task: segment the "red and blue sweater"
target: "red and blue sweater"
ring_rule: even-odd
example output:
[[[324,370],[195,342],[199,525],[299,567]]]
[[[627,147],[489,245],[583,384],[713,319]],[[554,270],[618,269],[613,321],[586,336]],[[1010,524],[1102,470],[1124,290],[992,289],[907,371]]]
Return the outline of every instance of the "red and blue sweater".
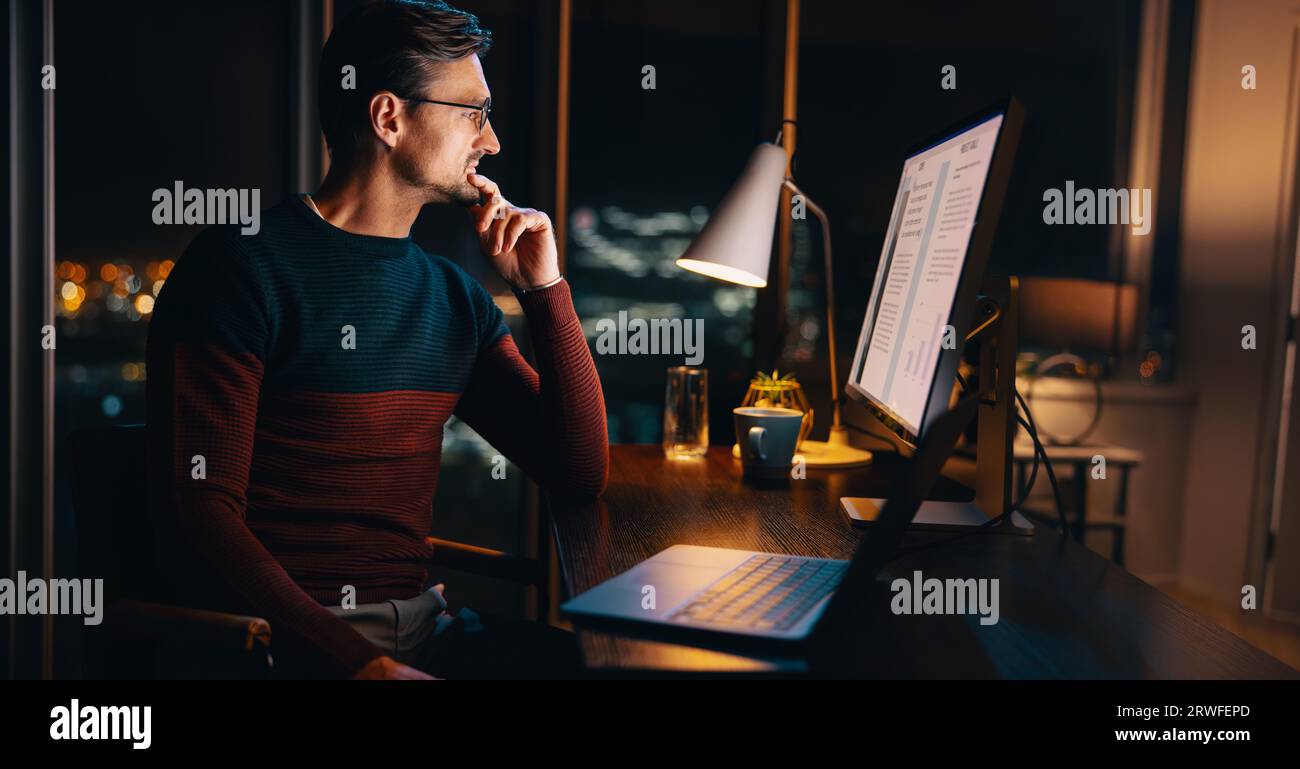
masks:
[[[607,481],[608,443],[601,385],[566,283],[517,295],[533,339],[537,370],[522,357],[491,295],[456,264],[425,252],[410,239],[358,235],[333,226],[314,213],[299,196],[292,197],[264,213],[258,235],[240,235],[237,225],[209,227],[195,238],[166,279],[150,321],[147,355],[151,501],[165,555],[180,573],[181,595],[269,619],[278,645],[337,675],[351,675],[382,652],[324,606],[339,606],[349,585],[359,603],[414,597],[425,587],[433,497],[438,481],[444,423],[455,413],[551,494],[591,497],[601,494]]]

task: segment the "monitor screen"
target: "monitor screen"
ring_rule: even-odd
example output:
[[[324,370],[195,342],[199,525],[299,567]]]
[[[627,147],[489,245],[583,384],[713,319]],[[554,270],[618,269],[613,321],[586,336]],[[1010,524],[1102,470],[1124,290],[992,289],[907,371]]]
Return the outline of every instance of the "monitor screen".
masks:
[[[850,380],[879,408],[914,435],[920,434],[937,369],[946,326],[952,323],[953,306],[1004,114],[993,115],[906,158],[851,372]],[[949,331],[950,345],[960,347],[960,341]]]

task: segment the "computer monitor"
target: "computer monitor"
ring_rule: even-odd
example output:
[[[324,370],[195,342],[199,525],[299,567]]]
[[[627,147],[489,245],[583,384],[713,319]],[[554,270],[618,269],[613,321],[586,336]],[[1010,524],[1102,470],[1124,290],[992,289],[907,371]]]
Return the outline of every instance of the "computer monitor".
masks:
[[[927,427],[948,408],[965,338],[968,333],[1010,173],[1022,118],[1020,108],[1013,98],[992,106],[923,142],[907,152],[846,390],[848,396],[865,406],[871,419],[898,438],[900,450],[914,449]]]

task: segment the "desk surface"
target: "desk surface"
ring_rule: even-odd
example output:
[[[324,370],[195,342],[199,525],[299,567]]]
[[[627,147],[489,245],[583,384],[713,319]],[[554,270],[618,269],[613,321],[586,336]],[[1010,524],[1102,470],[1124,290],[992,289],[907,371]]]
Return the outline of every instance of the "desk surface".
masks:
[[[1033,537],[978,534],[898,558],[887,568],[887,580],[921,570],[926,577],[1000,579],[1000,622],[982,627],[974,616],[896,616],[890,611],[887,581],[864,609],[861,626],[839,638],[812,663],[806,657],[757,654],[731,649],[707,649],[599,631],[577,624],[586,664],[593,669],[731,672],[816,672],[898,678],[1300,678],[1299,673],[1185,607],[1091,551],[1044,528]],[[742,479],[740,465],[725,447],[712,447],[705,458],[668,461],[657,444],[611,446],[610,485],[599,501],[548,500],[567,595],[579,594],[676,543],[849,559],[862,532],[849,526],[837,507],[840,496],[884,496],[901,460],[882,453],[871,467],[852,470],[808,470],[808,477],[783,487],[758,487]],[[944,479],[935,491],[938,498],[961,499],[965,489]],[[952,535],[910,531],[904,545],[922,544]]]

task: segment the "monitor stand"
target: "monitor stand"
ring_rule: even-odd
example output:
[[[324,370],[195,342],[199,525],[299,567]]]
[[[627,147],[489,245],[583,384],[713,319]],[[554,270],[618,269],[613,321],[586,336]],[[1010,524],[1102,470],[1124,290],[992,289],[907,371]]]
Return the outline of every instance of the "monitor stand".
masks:
[[[990,518],[976,502],[959,502],[927,501],[922,503],[909,526],[909,530],[953,531],[969,530],[985,525]],[[858,528],[870,526],[883,509],[886,500],[882,498],[842,497],[840,501],[841,509]],[[1009,521],[987,527],[990,532],[1032,535],[1034,526],[1018,512],[1013,512]]]
[[[1015,383],[1015,363],[1018,351],[1018,279],[1013,276],[988,276],[977,306],[976,326],[965,341],[980,337],[979,381],[994,383],[979,410],[975,499],[970,502],[925,501],[919,508],[910,526],[914,530],[966,531],[982,528],[990,533],[1033,535],[1033,526],[1023,515],[1013,513],[996,525],[984,526],[990,519],[1010,511],[1012,503],[1012,450],[1017,427],[1014,389]],[[883,498],[841,497],[840,508],[855,526],[870,526],[884,507]]]

